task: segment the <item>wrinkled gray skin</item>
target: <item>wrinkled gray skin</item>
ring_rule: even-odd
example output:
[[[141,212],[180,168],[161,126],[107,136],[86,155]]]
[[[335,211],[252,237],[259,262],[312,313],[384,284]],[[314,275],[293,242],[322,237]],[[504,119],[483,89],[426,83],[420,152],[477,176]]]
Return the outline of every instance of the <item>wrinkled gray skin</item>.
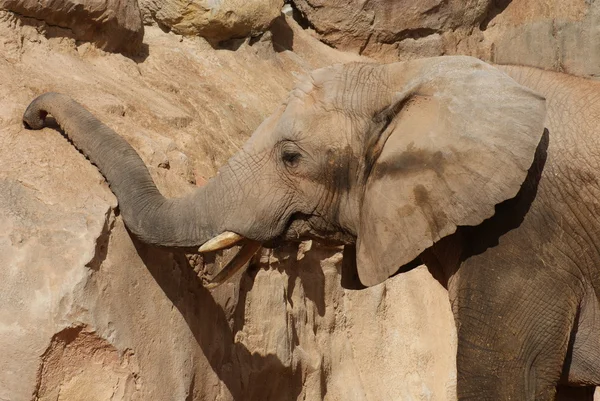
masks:
[[[600,87],[594,82],[526,68],[504,67],[506,73],[470,57],[445,57],[385,65],[353,64],[317,70],[291,93],[287,101],[254,132],[253,136],[208,184],[183,199],[166,199],[157,191],[143,162],[126,142],[67,96],[49,93],[41,96],[28,107],[23,120],[30,128],[43,128],[45,114],[53,115],[76,146],[96,164],[117,196],[123,219],[132,233],[149,244],[193,250],[223,231],[232,231],[254,241],[290,240],[311,237],[345,244],[343,284],[353,288],[378,284],[415,261],[426,263],[433,275],[448,288],[458,331],[458,395],[460,400],[551,400],[559,398],[592,400],[593,385],[600,384],[600,311],[598,302],[600,249],[600,187],[597,179],[599,136],[595,135],[600,115]]]

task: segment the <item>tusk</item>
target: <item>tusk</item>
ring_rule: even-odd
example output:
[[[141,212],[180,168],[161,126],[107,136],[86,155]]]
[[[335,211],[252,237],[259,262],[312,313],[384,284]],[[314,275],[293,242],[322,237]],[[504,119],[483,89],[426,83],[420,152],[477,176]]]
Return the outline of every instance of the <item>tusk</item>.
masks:
[[[220,250],[226,248],[230,247],[234,245],[244,239],[244,237],[231,231],[226,231],[221,234],[211,239],[206,242],[199,248],[199,252],[202,253]]]
[[[262,243],[255,241],[250,241],[242,246],[240,250],[226,266],[212,279],[208,283],[203,286],[208,289],[212,289],[217,287],[225,282],[229,279],[243,267],[261,247]]]

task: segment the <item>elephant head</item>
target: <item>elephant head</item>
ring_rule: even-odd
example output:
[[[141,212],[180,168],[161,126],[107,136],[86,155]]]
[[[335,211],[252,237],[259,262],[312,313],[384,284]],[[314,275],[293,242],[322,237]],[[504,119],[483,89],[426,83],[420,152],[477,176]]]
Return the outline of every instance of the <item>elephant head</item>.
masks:
[[[442,238],[455,232],[458,226],[477,225],[494,214],[495,205],[515,196],[523,183],[544,130],[545,100],[491,66],[471,57],[442,57],[390,64],[353,63],[316,70],[290,93],[285,103],[259,126],[244,147],[228,161],[208,184],[182,199],[166,199],[159,193],[141,159],[126,142],[70,98],[51,93],[40,96],[28,108],[23,119],[30,128],[42,128],[46,114],[51,113],[73,141],[103,173],[119,201],[121,212],[128,229],[143,241],[160,246],[214,250],[242,240],[246,243],[236,261],[242,265],[263,242],[314,237],[356,246],[356,266],[361,283],[368,286],[380,283]]]

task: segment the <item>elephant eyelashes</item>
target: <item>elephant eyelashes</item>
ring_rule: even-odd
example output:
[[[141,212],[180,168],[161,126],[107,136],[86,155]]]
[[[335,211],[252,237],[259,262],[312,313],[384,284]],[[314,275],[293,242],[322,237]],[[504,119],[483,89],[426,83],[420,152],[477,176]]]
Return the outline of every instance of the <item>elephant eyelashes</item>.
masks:
[[[283,161],[287,167],[293,167],[291,168],[297,167],[301,158],[301,154],[299,152],[295,151],[288,150],[284,150],[282,154],[282,159]]]

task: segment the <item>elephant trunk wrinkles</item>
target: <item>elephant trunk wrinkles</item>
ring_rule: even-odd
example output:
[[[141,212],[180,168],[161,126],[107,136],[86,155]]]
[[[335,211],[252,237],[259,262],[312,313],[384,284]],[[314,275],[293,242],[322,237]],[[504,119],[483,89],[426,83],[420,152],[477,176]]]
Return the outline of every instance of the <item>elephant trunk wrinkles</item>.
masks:
[[[123,219],[129,230],[143,242],[159,246],[188,248],[198,246],[219,233],[213,220],[215,216],[210,211],[209,187],[214,186],[214,180],[194,193],[178,199],[167,199],[160,193],[152,179],[143,161],[129,143],[95,117],[81,105],[69,97],[58,93],[46,93],[35,99],[24,112],[23,121],[28,127],[34,129],[43,129],[46,115],[51,114],[77,148],[95,164],[106,179],[117,198]]]

